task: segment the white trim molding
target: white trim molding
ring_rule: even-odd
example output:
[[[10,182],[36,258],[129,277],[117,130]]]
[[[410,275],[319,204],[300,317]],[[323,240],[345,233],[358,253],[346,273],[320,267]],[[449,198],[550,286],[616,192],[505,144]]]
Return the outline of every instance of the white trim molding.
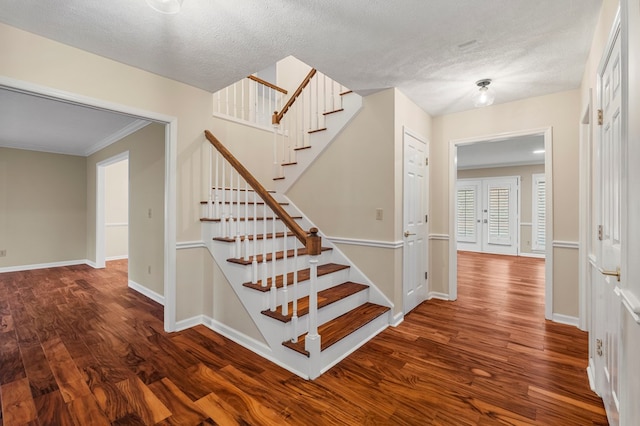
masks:
[[[449,241],[450,240],[450,236],[447,234],[429,234],[428,239],[431,240]]]
[[[564,241],[554,240],[552,243],[552,248],[556,248],[579,249],[579,242],[569,241]]]
[[[579,326],[579,318],[571,316],[569,316],[561,314],[554,313],[552,317],[552,321],[562,324],[571,325],[577,327]]]
[[[436,292],[429,292],[427,298],[427,300],[435,299],[448,301],[451,300],[448,294],[444,293]]]
[[[54,268],[60,267],[81,265],[85,264],[94,268],[96,268],[94,263],[86,259],[81,260],[62,261],[36,264],[18,265],[16,266],[0,267],[0,273],[25,271],[41,269]]]
[[[545,253],[534,253],[520,252],[518,255],[518,256],[523,257],[534,258],[538,258],[545,259]]]
[[[128,226],[128,223],[124,222],[120,223],[107,223],[106,222],[105,227],[124,227]]]
[[[118,255],[120,256],[115,256],[107,257],[106,256],[105,261],[111,261],[128,259],[128,255]]]
[[[83,154],[87,157],[116,142],[128,136],[152,123],[150,121],[138,119],[128,125],[108,136],[102,140],[87,149]]]
[[[395,327],[399,326],[404,320],[404,312],[400,312],[398,313],[392,317],[392,321],[390,325],[390,326]]]
[[[404,244],[404,241],[387,241],[371,240],[339,237],[325,236],[325,238],[335,244],[339,244],[352,245],[372,247],[380,248],[395,249],[402,248]]]
[[[197,248],[207,248],[207,247],[204,241],[199,241],[195,240],[197,241],[191,241],[177,242],[176,245],[176,250],[190,249]]]
[[[156,302],[164,306],[165,302],[165,298],[161,295],[129,279],[128,283],[128,287],[147,297]]]

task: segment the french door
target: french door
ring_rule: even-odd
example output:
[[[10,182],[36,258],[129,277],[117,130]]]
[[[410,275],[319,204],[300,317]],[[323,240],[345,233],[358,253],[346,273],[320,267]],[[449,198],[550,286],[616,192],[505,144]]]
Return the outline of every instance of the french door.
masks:
[[[461,179],[457,181],[457,199],[456,228],[457,248],[461,250],[500,254],[518,255],[518,199],[519,177],[499,177],[501,178]]]

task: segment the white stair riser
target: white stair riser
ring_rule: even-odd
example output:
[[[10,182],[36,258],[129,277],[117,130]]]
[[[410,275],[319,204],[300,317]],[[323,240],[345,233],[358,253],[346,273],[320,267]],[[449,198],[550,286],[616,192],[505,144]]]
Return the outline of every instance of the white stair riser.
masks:
[[[245,210],[245,205],[233,203],[234,204],[226,204],[223,211],[221,204],[217,215],[213,204],[211,214],[209,214],[209,208],[207,204],[201,204],[200,216],[203,218],[219,218],[223,216],[227,218],[231,217],[236,218],[243,218],[247,217],[251,218],[256,217],[265,217],[263,205],[258,205],[256,214],[254,216],[253,204],[249,204],[246,212]],[[295,215],[295,211],[290,211],[291,207],[287,205],[282,205],[283,209],[289,214],[293,216]],[[274,215],[268,207],[266,217],[270,218]]]

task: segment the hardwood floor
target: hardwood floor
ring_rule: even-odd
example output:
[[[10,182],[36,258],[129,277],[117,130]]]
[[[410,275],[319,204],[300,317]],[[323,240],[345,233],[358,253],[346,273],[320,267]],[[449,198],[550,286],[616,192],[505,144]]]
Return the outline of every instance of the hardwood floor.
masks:
[[[574,327],[543,321],[543,264],[542,260],[461,253],[459,257],[459,300],[455,302],[432,300],[419,305],[398,328],[389,328],[314,382],[302,380],[201,325],[172,335],[162,332],[162,307],[126,287],[126,261],[109,262],[106,270],[96,270],[82,266],[0,274],[0,425],[139,425],[143,424],[342,425],[380,424],[401,425],[488,425],[497,424],[576,425],[607,424],[601,400],[590,391],[585,370],[587,363],[587,335]]]

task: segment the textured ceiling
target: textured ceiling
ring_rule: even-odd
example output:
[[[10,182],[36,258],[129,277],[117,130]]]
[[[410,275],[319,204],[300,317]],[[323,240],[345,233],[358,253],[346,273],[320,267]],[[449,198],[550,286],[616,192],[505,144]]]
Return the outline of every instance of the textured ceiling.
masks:
[[[148,122],[124,115],[68,103],[0,88],[0,146],[14,148],[74,155],[87,156],[145,126]]]
[[[470,109],[475,80],[491,77],[497,95],[496,104],[576,88],[580,83],[601,0],[408,0],[396,1],[364,0],[319,0],[311,2],[288,0],[184,0],[183,10],[178,15],[164,15],[151,10],[143,0],[0,0],[0,20],[10,25],[213,92],[247,75],[262,69],[289,55],[293,55],[361,94],[396,86],[432,116]]]

